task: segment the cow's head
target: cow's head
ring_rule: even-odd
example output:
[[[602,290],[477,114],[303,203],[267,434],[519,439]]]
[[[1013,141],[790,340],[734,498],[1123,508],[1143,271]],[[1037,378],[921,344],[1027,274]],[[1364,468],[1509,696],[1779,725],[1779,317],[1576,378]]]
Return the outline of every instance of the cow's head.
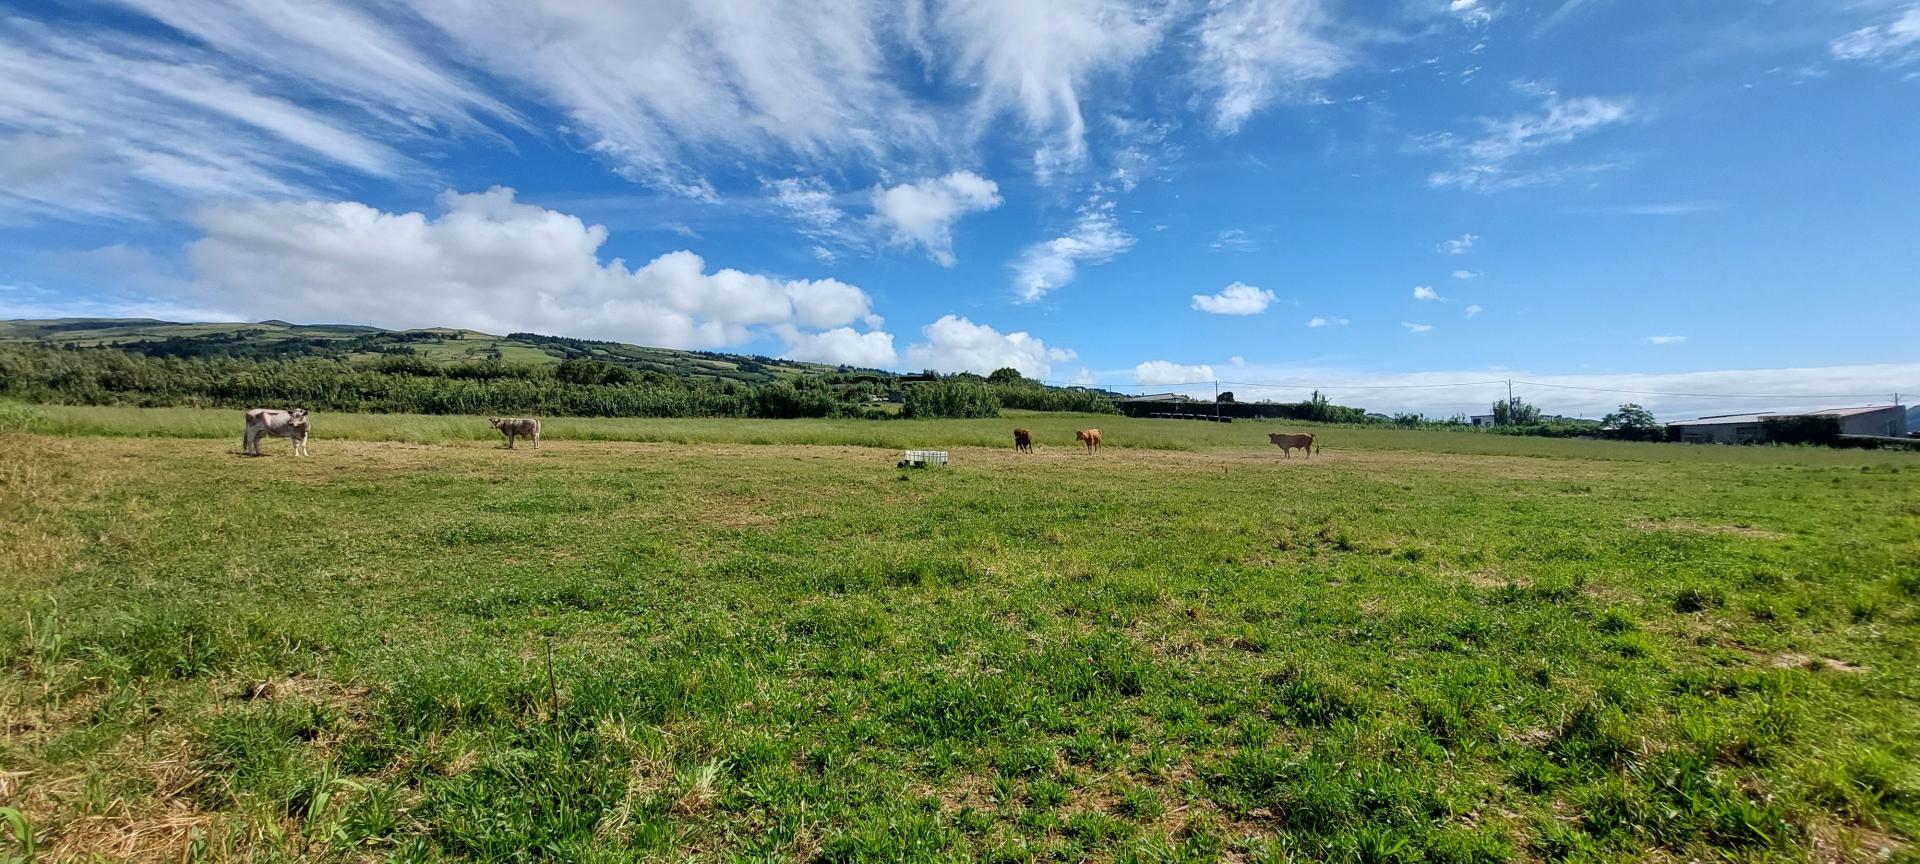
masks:
[[[307,425],[308,419],[308,413],[306,409],[298,408],[294,408],[289,411],[289,425],[298,426],[302,426]]]
[[[492,417],[490,420],[490,425],[494,428],[499,429],[503,422],[503,418],[497,417]]]

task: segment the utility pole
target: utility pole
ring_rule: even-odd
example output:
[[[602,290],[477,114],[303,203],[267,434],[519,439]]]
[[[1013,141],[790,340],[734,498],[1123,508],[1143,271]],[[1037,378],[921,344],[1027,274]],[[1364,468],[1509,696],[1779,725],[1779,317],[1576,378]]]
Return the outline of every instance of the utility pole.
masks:
[[[1514,405],[1514,401],[1512,385],[1512,380],[1508,379],[1506,383],[1508,396],[1508,404],[1510,408]]]
[[[1214,395],[1214,402],[1216,410],[1216,423],[1220,418],[1221,414],[1221,410],[1219,398],[1219,383],[1216,379],[1213,383]]]

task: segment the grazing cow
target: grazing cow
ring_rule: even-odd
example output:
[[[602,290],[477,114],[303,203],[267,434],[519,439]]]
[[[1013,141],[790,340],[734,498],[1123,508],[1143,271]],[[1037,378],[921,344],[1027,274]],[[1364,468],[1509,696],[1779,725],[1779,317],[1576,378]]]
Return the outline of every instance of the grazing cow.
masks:
[[[1315,448],[1315,438],[1313,434],[1292,434],[1270,433],[1269,438],[1271,443],[1283,449],[1287,458],[1291,458],[1291,449],[1298,448],[1305,449],[1310,459]]]
[[[539,419],[507,418],[494,417],[490,419],[491,426],[505,435],[507,449],[513,449],[516,436],[525,436],[532,440],[534,449],[539,449],[541,426]]]
[[[1031,434],[1028,429],[1020,428],[1013,429],[1014,442],[1017,452],[1022,452],[1033,453],[1033,448]]]
[[[245,411],[245,428],[243,436],[243,454],[251,456],[261,456],[258,445],[261,434],[291,439],[294,456],[308,456],[307,441],[309,429],[308,412],[304,409],[281,410],[256,408]]]
[[[1085,444],[1088,453],[1094,453],[1100,449],[1102,442],[1102,435],[1099,429],[1088,429],[1076,431],[1076,440]]]

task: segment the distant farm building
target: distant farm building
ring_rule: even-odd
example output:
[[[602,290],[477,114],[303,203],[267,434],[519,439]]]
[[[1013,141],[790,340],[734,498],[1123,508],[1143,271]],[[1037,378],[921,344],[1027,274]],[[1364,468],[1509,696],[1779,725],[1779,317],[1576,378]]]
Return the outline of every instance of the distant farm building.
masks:
[[[1705,443],[1753,443],[1765,440],[1765,420],[1804,417],[1830,417],[1839,420],[1841,435],[1881,437],[1907,437],[1909,429],[1907,408],[1903,406],[1870,406],[1864,407],[1828,409],[1809,412],[1766,412],[1710,416],[1668,424],[1670,436],[1684,442]]]

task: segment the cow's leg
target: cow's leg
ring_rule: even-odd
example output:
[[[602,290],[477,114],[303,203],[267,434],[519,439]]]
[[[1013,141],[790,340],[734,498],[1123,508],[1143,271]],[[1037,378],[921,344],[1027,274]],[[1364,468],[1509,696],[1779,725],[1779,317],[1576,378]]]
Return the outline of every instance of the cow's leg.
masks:
[[[533,448],[538,450],[540,446],[540,433],[536,431],[532,434]]]
[[[512,432],[506,433],[507,449],[514,449],[516,434]]]
[[[258,445],[259,430],[252,428],[248,428],[243,437],[243,453],[246,455],[255,456],[259,456]]]

